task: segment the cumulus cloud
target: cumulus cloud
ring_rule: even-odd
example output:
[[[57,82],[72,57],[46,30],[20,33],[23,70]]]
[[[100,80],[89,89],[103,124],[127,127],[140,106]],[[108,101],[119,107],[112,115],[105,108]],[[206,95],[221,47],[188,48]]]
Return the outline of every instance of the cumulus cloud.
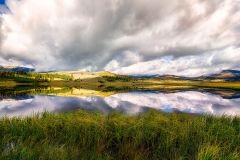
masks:
[[[141,62],[142,58],[139,54],[127,51],[123,53],[116,56],[116,58],[115,58],[108,63],[104,68],[104,70],[109,70],[111,71],[119,69],[123,67],[129,66],[129,65]]]
[[[187,72],[186,75],[194,75],[198,74],[202,75],[201,70],[206,69],[205,73],[211,73],[222,68],[238,68],[236,59],[233,63],[232,58],[239,58],[240,36],[240,24],[239,20],[240,14],[240,2],[232,0],[214,0],[210,1],[194,0],[190,1],[186,0],[181,1],[177,0],[170,1],[158,0],[144,0],[140,1],[134,0],[129,1],[125,0],[107,0],[97,1],[91,0],[87,1],[81,0],[44,0],[40,1],[28,0],[8,0],[6,4],[11,12],[6,14],[2,14],[0,19],[1,33],[1,43],[0,62],[7,62],[12,61],[18,64],[25,65],[31,65],[39,70],[48,70],[52,69],[61,70],[66,70],[89,69],[94,71],[103,69],[122,73],[137,74],[139,69],[134,70],[134,66],[139,66],[143,67],[145,72],[156,73],[163,73],[162,69],[157,71],[158,67],[162,68],[164,63],[173,65],[168,69],[163,72],[174,73],[178,70],[182,73]],[[172,56],[171,60],[166,61],[163,57]],[[228,49],[232,47],[234,51],[230,55]],[[174,63],[179,64],[181,61],[182,65],[174,66]],[[185,63],[189,64],[187,68]],[[202,64],[198,64],[200,60]]]
[[[170,60],[168,57],[149,61],[145,62],[142,62],[125,67],[123,67],[117,70],[111,70],[114,72],[121,74],[139,75],[143,75],[147,73],[150,74],[158,74],[162,75],[165,74],[169,74],[183,76],[188,76],[192,77],[202,75],[208,75],[213,73],[220,72],[223,70],[232,69],[240,70],[240,49],[235,47],[230,47],[219,51],[215,51],[208,53],[203,54],[196,56],[185,56],[180,58],[176,58],[176,59],[170,57]]]
[[[2,28],[0,28],[0,54],[1,52],[1,48],[3,39],[2,32]],[[0,16],[0,26],[2,26],[2,18]]]

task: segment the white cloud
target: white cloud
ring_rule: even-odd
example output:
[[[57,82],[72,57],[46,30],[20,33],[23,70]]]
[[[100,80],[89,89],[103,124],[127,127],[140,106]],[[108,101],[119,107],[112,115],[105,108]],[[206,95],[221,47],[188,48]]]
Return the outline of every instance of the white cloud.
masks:
[[[141,62],[142,59],[143,58],[136,53],[130,52],[131,51],[127,51],[119,55],[114,59],[109,62],[104,68],[104,70],[113,71],[129,65],[134,64],[140,62]]]
[[[198,56],[191,56],[183,57],[171,60],[161,59],[154,60],[146,62],[140,62],[127,67],[123,67],[117,70],[111,70],[116,73],[121,74],[133,74],[137,75],[149,73],[147,74],[170,74],[182,76],[197,76],[210,74],[214,73],[219,72],[222,70],[231,69],[240,69],[240,49],[238,48],[231,47],[219,51],[215,51],[210,53],[206,53],[202,55]]]
[[[139,70],[139,73],[149,72],[154,73],[159,66],[166,72],[172,70],[170,73],[184,73],[187,75],[193,75],[217,71],[222,68],[237,68],[237,62],[230,60],[239,58],[237,55],[229,56],[228,50],[231,46],[235,46],[234,52],[239,49],[240,34],[240,24],[239,20],[240,12],[240,7],[239,2],[225,0],[203,1],[195,0],[189,1],[185,0],[181,1],[147,0],[140,1],[134,0],[129,1],[125,0],[109,0],[97,1],[91,0],[87,1],[81,0],[43,0],[39,1],[31,0],[8,0],[7,4],[11,12],[6,14],[1,15],[0,26],[1,26],[0,37],[0,45],[1,47],[0,58],[8,62],[10,59],[18,64],[35,66],[38,70],[46,70],[54,68],[58,70],[73,70],[87,68],[93,70],[115,70],[126,73],[137,72],[132,68],[139,65],[144,69]],[[166,56],[173,56],[174,58],[168,63],[160,59]],[[184,56],[191,56],[191,61],[185,60]],[[209,62],[209,57],[213,57],[215,61]],[[195,64],[198,60],[203,64]],[[131,68],[130,71],[124,71]]]

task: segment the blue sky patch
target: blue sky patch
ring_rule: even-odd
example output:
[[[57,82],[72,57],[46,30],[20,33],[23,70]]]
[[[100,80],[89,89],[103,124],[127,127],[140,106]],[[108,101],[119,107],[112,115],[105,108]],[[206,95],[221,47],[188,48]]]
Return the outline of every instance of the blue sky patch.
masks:
[[[169,60],[170,62],[173,58],[172,54],[171,56],[165,56],[161,59],[163,59],[169,62]]]
[[[0,4],[5,4],[5,0],[0,0]]]
[[[7,5],[6,4],[6,0],[0,0],[0,15],[10,13],[10,11]]]

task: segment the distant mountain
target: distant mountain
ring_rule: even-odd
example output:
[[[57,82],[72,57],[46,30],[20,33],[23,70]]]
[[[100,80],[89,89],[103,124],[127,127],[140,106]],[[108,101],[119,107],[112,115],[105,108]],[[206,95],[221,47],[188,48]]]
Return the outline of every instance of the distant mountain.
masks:
[[[1,66],[0,64],[0,70],[5,71],[12,71],[16,72],[20,71],[27,72],[32,72],[36,70],[33,68],[22,67],[16,66]]]
[[[137,78],[155,78],[163,80],[218,80],[233,81],[240,80],[240,71],[236,70],[223,70],[223,71],[219,73],[206,76],[194,77],[174,76],[176,75],[157,75],[159,74],[151,75],[132,75],[132,77]]]
[[[152,75],[131,75],[132,77],[137,78],[155,78],[159,76],[159,74],[154,74]]]
[[[132,75],[132,77],[137,78],[151,78],[164,79],[162,80],[167,79],[188,79],[190,78],[181,76],[169,75],[164,75],[154,74],[152,75]]]
[[[212,80],[218,80],[216,79],[223,80],[230,80],[228,81],[240,80],[240,71],[234,70],[223,70],[223,71],[217,74],[215,74],[208,76],[200,77],[202,78]]]

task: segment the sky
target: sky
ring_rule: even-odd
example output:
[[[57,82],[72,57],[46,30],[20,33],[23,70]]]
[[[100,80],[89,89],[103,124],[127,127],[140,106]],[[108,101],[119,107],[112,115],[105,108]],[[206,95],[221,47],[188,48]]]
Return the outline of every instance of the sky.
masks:
[[[5,0],[0,0],[0,4],[5,4]]]
[[[173,0],[169,1],[163,0],[103,0],[99,1],[93,0],[17,0],[0,0],[0,65],[14,65],[32,67],[38,71],[61,70],[81,70],[98,71],[105,70],[120,74],[139,75],[148,74],[171,74],[185,76],[200,76],[220,72],[221,70],[232,69],[240,70],[240,0]]]

